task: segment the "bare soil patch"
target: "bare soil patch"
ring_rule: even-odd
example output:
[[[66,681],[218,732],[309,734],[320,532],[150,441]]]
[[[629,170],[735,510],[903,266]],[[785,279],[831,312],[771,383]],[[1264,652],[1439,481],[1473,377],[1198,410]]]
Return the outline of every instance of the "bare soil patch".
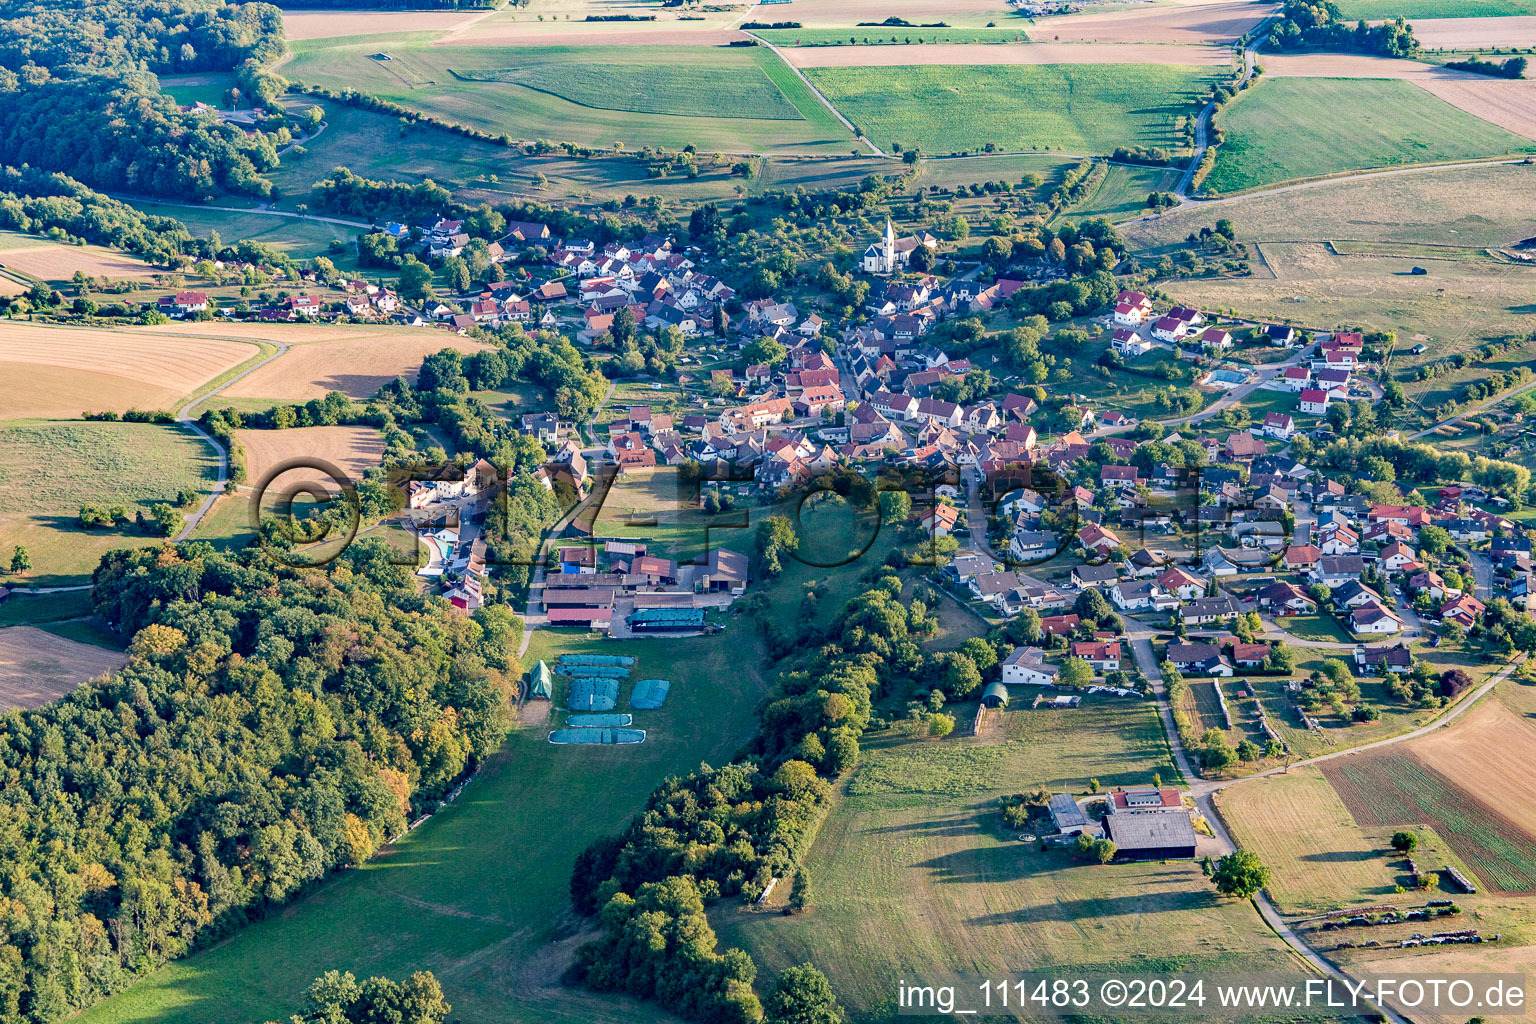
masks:
[[[947,65],[1142,64],[1222,65],[1231,63],[1231,51],[1215,46],[1138,44],[1088,45],[1073,43],[984,44],[899,44],[875,46],[822,46],[785,48],[783,52],[794,65],[807,68],[834,67]]]
[[[259,353],[255,346],[241,342],[158,333],[59,328],[20,322],[0,325],[0,371],[13,385],[0,392],[0,419],[36,417],[77,417],[84,411],[165,408],[200,385]]]
[[[1276,8],[1273,3],[1255,3],[1250,0],[1196,0],[1179,6],[1158,6],[1150,9],[1134,7],[1114,11],[1090,12],[1038,20],[1031,35],[1036,39],[1067,42],[1229,44],[1242,36]]]
[[[1475,116],[1530,139],[1536,139],[1536,81],[1528,80],[1470,79],[1435,79],[1417,83],[1437,97]]]
[[[1525,47],[1536,46],[1536,16],[1512,16],[1507,17],[1482,18],[1478,17],[1430,19],[1416,19],[1412,21],[1415,36],[1426,49],[1475,49],[1491,47]]]
[[[294,342],[288,351],[231,385],[223,394],[232,398],[267,398],[300,401],[323,397],[329,391],[339,391],[356,400],[371,397],[383,386],[400,375],[414,381],[424,357],[447,346],[466,354],[484,349],[484,344],[444,332],[383,330],[378,332],[332,331],[319,338],[313,333],[303,342],[292,336],[276,339]]]
[[[386,12],[354,10],[284,11],[283,22],[285,38],[291,41],[425,31],[451,31],[483,16],[485,12],[431,11]]]
[[[365,469],[379,464],[384,450],[383,440],[378,431],[367,427],[341,426],[324,426],[277,430],[237,430],[237,439],[245,451],[248,481],[253,485],[262,480],[270,470],[286,460],[300,458],[323,460],[345,471],[354,483],[360,480]],[[289,490],[305,482],[327,483],[318,470],[286,472],[274,483],[279,491]]]
[[[52,282],[68,280],[79,270],[90,276],[118,280],[147,280],[161,271],[151,265],[121,253],[94,246],[80,246],[47,243],[15,248],[0,248],[0,266],[36,278]]]
[[[121,668],[127,657],[122,653],[63,638],[29,625],[0,629],[0,711],[36,708],[69,693],[83,682]]]

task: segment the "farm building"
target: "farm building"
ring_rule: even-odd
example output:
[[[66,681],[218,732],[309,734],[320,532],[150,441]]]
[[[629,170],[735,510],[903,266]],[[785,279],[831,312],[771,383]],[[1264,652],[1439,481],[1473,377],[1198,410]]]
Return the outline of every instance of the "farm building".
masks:
[[[529,673],[527,698],[531,699],[552,700],[553,684],[552,673],[544,661],[540,660]]]
[[[1105,817],[1105,825],[1110,839],[1117,845],[1117,858],[1128,860],[1149,860],[1192,859],[1195,855],[1197,839],[1189,815],[1181,810],[1138,814],[1115,813]]]
[[[994,708],[1006,708],[1008,701],[1008,695],[1007,688],[1000,682],[994,681],[985,688],[982,698],[982,703],[985,707]]]
[[[1079,834],[1089,827],[1090,822],[1073,798],[1068,794],[1053,794],[1047,804],[1047,809],[1058,831],[1063,834]]]

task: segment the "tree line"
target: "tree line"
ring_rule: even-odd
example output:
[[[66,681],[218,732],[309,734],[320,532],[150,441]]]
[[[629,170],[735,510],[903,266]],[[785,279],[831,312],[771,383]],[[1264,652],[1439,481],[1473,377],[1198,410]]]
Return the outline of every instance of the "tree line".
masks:
[[[94,572],[93,610],[130,639],[127,666],[37,710],[8,712],[0,738],[0,892],[12,909],[0,924],[0,1019],[25,1022],[53,1022],[297,896],[332,870],[361,862],[437,801],[499,743],[509,721],[522,623],[508,609],[492,606],[468,618],[415,588],[408,570],[392,564],[382,543],[357,543],[328,568],[302,572],[276,564],[260,549],[227,556],[200,542],[111,552]]]

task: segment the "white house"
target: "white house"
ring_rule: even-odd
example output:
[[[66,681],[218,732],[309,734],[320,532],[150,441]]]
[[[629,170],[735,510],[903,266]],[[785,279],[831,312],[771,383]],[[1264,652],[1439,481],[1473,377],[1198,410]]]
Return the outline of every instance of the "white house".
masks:
[[[1299,401],[1299,411],[1304,414],[1320,416],[1326,413],[1329,402],[1329,393],[1324,391],[1309,388],[1301,391]]]
[[[1006,684],[1038,685],[1043,686],[1054,684],[1059,671],[1057,667],[1044,662],[1043,653],[1038,647],[1015,648],[1001,664],[1001,680]]]
[[[1403,620],[1393,612],[1383,607],[1375,605],[1366,605],[1352,610],[1349,616],[1350,629],[1357,634],[1390,634],[1398,632],[1403,628]]]
[[[1288,414],[1276,412],[1269,412],[1266,416],[1261,429],[1264,436],[1288,441],[1294,432],[1294,418]]]
[[[1114,332],[1112,342],[1113,350],[1121,357],[1127,359],[1134,358],[1149,351],[1152,346],[1151,341],[1145,338],[1136,330],[1129,328],[1120,328]]]

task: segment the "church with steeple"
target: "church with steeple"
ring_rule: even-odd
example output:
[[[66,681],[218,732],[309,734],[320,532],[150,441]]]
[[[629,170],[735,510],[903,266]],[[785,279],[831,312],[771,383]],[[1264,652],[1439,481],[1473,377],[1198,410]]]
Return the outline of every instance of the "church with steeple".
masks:
[[[880,240],[868,246],[861,261],[861,268],[864,273],[887,276],[909,266],[913,251],[920,245],[932,249],[937,247],[937,239],[929,234],[903,236],[899,238],[895,237],[893,223],[887,218],[884,233]]]

